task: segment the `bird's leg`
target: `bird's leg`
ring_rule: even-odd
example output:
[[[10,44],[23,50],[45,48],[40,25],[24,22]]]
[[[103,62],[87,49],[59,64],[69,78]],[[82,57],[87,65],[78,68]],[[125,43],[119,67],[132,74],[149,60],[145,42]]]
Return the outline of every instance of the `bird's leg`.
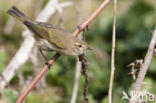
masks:
[[[88,32],[89,30],[89,26],[87,24],[86,29]]]
[[[46,58],[41,49],[39,49],[40,52],[46,62],[47,62]]]
[[[83,41],[85,41],[85,30],[89,31],[88,24],[84,29],[80,24],[77,28],[81,31],[83,31],[82,38]]]
[[[48,62],[46,58],[41,49],[39,49],[39,50],[45,61],[45,65],[49,66],[48,67],[49,70],[51,65],[48,63]]]
[[[81,31],[82,31],[86,28],[84,28],[80,25],[78,25],[77,28]]]

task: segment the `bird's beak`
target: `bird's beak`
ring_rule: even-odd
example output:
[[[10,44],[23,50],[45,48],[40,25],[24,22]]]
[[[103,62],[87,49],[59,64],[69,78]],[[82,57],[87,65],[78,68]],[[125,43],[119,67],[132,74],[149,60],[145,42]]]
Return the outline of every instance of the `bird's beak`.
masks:
[[[88,47],[87,50],[94,50],[92,48]]]

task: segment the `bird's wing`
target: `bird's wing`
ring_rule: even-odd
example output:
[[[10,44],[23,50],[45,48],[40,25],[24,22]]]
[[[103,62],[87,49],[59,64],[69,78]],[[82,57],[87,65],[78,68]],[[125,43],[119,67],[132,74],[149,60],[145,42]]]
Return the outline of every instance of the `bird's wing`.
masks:
[[[56,44],[56,46],[60,47],[61,48],[66,48],[65,45],[67,44],[68,44],[69,39],[67,42],[66,40],[71,38],[67,38],[69,37],[68,32],[67,32],[62,29],[58,28],[53,28],[55,29],[51,29],[49,32],[50,41]],[[65,44],[65,43],[66,43],[66,44]]]
[[[56,28],[51,24],[46,23],[44,22],[37,22],[38,24],[39,25],[45,28]]]
[[[42,22],[38,22],[39,25],[43,27],[49,29],[47,30],[49,35],[49,40],[51,43],[59,48],[65,48],[65,43],[64,45],[65,42],[64,41],[70,36],[68,35],[72,35],[70,33],[60,28],[56,27],[55,27],[51,24],[46,23]]]

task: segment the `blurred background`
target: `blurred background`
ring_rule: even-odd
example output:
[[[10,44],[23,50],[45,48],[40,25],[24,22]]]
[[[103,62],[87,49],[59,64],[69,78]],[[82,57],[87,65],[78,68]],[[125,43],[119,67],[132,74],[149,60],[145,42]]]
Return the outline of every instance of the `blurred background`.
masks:
[[[116,68],[114,80],[113,97],[113,103],[127,103],[126,100],[121,101],[123,90],[127,93],[131,88],[133,81],[132,76],[129,74],[131,70],[126,66],[137,59],[143,59],[146,53],[151,37],[152,32],[156,26],[156,0],[118,0],[117,9],[117,24],[116,47],[116,53],[115,64]],[[86,53],[86,57],[88,61],[89,65],[87,69],[87,72],[89,76],[89,80],[88,95],[89,103],[107,103],[107,99],[109,83],[110,69],[111,43],[112,28],[113,6],[113,2],[111,2],[104,10],[89,26],[89,31],[86,32],[86,41],[90,46],[93,50]],[[24,39],[22,32],[25,28],[21,23],[9,16],[6,12],[13,4],[22,11],[28,16],[34,20],[45,6],[48,2],[48,0],[0,0],[0,75],[15,55],[22,43]],[[69,103],[71,98],[72,92],[75,73],[76,63],[76,57],[61,56],[44,77],[27,97],[24,103]],[[71,1],[74,3],[74,6],[70,6],[63,9],[63,13],[60,15],[57,11],[47,22],[63,28],[70,32],[72,32],[76,29],[78,25],[87,19],[98,7],[104,0],[59,0],[59,3]],[[0,103],[15,103],[15,102],[24,89],[42,68],[44,63],[39,56],[39,61],[36,67],[30,58],[20,67],[11,80],[0,94]],[[147,73],[146,77],[144,81],[148,83],[148,89],[146,85],[141,88],[147,90],[151,93],[156,95],[156,56],[154,55],[150,66]],[[77,103],[83,103],[83,91],[84,77],[80,76]],[[47,53],[46,56],[50,59],[54,53]]]

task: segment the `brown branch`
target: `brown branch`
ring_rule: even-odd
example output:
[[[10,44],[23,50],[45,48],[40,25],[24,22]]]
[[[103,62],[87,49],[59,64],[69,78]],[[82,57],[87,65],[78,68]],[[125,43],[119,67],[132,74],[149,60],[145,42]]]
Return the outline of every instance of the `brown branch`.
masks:
[[[116,34],[116,8],[117,0],[114,0],[114,5],[113,20],[113,26],[112,41],[112,46],[111,61],[111,68],[110,81],[109,85],[108,98],[108,103],[112,103],[112,96],[113,82],[114,78],[115,66],[115,62],[114,64],[115,60],[115,48]]]
[[[81,62],[82,66],[82,71],[81,72],[85,79],[84,88],[83,99],[84,97],[84,103],[88,103],[88,97],[87,99],[88,91],[88,84],[89,80],[88,76],[86,72],[87,72],[88,63],[85,57],[85,54],[81,54],[83,55],[79,55],[79,61]],[[82,40],[86,41],[85,40],[85,30],[84,28],[82,36]],[[87,31],[89,30],[87,25],[87,29],[86,27]]]
[[[85,54],[83,54],[79,56],[79,59],[82,64],[82,71],[81,72],[82,74],[85,78],[84,91],[83,95],[84,99],[84,103],[88,103],[87,95],[88,93],[88,83],[89,79],[87,73],[86,72],[88,64],[86,58],[85,59]]]
[[[22,103],[25,98],[28,94],[33,88],[36,84],[41,78],[48,70],[48,65],[45,65],[41,72],[40,72],[30,84],[28,87],[17,101],[16,103]],[[60,55],[60,54],[56,53],[58,54],[55,54],[55,56],[53,56],[51,60],[50,59],[49,64],[51,64],[51,65],[57,60]]]
[[[79,29],[75,30],[74,34],[73,32],[73,36],[77,36],[82,30],[86,28],[91,21],[102,12],[102,10],[112,1],[110,0],[105,0],[95,12],[81,25],[82,29]],[[32,89],[40,79],[48,70],[48,66],[46,65],[45,65],[41,72],[38,74],[28,87],[20,97],[17,101],[16,103],[22,103],[23,101]],[[56,53],[49,62],[50,65],[54,65],[53,64],[60,56],[60,54]]]
[[[150,42],[148,50],[144,59],[144,61],[141,67],[140,68],[139,74],[138,75],[136,81],[133,86],[132,91],[139,91],[141,86],[144,79],[149,66],[152,58],[155,46],[156,42],[156,28],[152,34],[152,38]],[[129,103],[134,103],[134,101],[129,101]]]

